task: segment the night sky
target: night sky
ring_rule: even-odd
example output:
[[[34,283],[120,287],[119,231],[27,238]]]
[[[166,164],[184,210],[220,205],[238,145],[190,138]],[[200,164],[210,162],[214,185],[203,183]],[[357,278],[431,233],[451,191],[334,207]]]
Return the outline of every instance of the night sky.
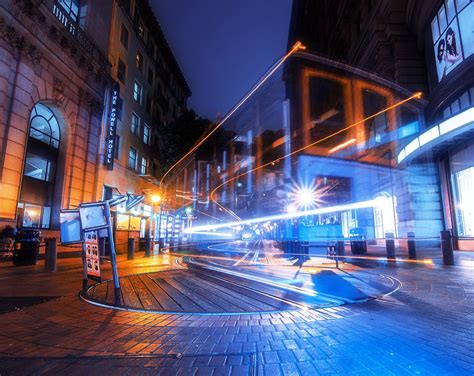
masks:
[[[193,93],[188,106],[204,117],[214,120],[218,114],[225,114],[250,88],[263,73],[280,57],[286,52],[287,39],[292,0],[150,0],[170,46],[182,70]]]

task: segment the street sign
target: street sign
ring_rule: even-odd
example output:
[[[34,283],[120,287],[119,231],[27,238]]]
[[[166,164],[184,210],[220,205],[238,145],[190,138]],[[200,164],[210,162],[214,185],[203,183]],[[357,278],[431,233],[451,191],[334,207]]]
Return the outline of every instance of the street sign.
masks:
[[[81,224],[79,210],[60,210],[60,240],[62,244],[74,244],[82,242],[83,240]]]
[[[85,262],[86,268],[87,278],[97,281],[97,282],[101,282],[101,278],[100,263],[99,254],[98,231],[95,230],[91,231],[84,231],[84,238],[83,249],[85,257]]]
[[[111,105],[109,118],[108,131],[106,141],[106,152],[105,163],[107,167],[107,170],[113,170],[114,166],[115,151],[116,145],[116,139],[117,117],[118,105],[120,89],[120,85],[116,82],[112,89],[111,94]]]
[[[81,204],[79,208],[80,217],[82,228],[83,230],[88,231],[108,227],[108,222],[105,213],[105,204],[102,202],[93,203]]]

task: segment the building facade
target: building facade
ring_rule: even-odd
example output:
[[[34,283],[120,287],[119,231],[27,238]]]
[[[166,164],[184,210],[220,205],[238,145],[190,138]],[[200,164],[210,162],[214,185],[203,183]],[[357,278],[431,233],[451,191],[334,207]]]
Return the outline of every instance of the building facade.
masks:
[[[474,250],[474,208],[468,198],[474,183],[474,159],[472,138],[474,95],[474,4],[471,0],[393,1],[322,1],[294,0],[288,45],[299,39],[312,51],[376,73],[414,92],[421,91],[426,101],[424,108],[424,121],[421,127],[404,141],[397,153],[398,169],[410,169],[417,176],[410,192],[410,205],[416,210],[404,219],[413,223],[433,224],[439,221],[442,229],[452,229],[458,249]]]
[[[108,58],[112,66],[111,70],[112,80],[118,84],[117,122],[113,148],[113,163],[107,163],[107,153],[102,153],[98,181],[101,198],[110,198],[112,195],[130,193],[145,195],[145,203],[132,213],[117,213],[116,227],[122,237],[143,237],[151,232],[153,225],[150,215],[154,209],[151,197],[159,192],[158,183],[161,174],[160,151],[164,146],[160,138],[160,129],[164,124],[174,121],[185,109],[191,92],[148,2],[144,0],[111,1],[111,23],[108,54]],[[103,150],[107,149],[108,137],[102,137]],[[107,134],[107,124],[102,131]]]
[[[101,3],[89,3],[87,15],[69,1],[46,0],[42,1],[3,1],[0,6],[0,109],[0,173],[0,224],[6,225],[41,228],[47,230],[58,226],[60,208],[73,207],[84,201],[93,201],[97,198],[98,157],[101,153],[100,144],[105,89],[110,85],[110,65],[106,56],[109,41],[102,28],[109,29],[110,15]]]
[[[100,200],[118,194],[132,193],[146,195],[145,204],[135,213],[123,213],[126,217],[116,219],[116,229],[133,230],[143,236],[145,229],[150,230],[151,196],[156,188],[156,179],[160,173],[160,125],[174,120],[185,108],[190,91],[147,1],[14,0],[1,2],[0,10],[0,227],[7,225],[15,227],[40,228],[44,235],[56,235],[59,224],[59,209],[77,207],[80,203]],[[111,144],[109,132],[112,111],[117,117],[115,135]],[[107,160],[107,152],[112,150],[114,158]],[[118,94],[117,100],[112,104],[114,93]]]

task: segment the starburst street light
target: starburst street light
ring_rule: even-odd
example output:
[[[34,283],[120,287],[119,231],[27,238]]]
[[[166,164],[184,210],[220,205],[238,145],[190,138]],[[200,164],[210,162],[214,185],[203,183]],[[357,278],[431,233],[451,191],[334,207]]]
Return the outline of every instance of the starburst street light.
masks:
[[[320,187],[314,182],[310,184],[305,184],[297,185],[293,188],[290,194],[290,197],[294,206],[299,210],[303,210],[312,209],[319,207],[324,203],[323,197],[327,194],[328,188],[327,186]]]

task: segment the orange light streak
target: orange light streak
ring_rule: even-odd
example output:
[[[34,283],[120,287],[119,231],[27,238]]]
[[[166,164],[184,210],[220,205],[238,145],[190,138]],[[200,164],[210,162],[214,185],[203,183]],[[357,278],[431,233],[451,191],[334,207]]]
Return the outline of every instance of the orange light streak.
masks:
[[[197,143],[183,156],[174,164],[167,170],[163,176],[160,181],[160,188],[162,185],[164,180],[170,172],[190,155],[195,151],[219,129],[241,106],[263,85],[284,62],[293,54],[300,50],[304,50],[307,48],[300,42],[296,42],[288,53],[282,57],[276,65],[267,73],[264,76],[231,110],[216,126],[216,127]]]
[[[348,146],[356,142],[356,139],[354,138],[349,140],[334,147],[327,152],[330,154],[331,154],[339,150],[343,149]]]
[[[398,107],[411,100],[421,98],[422,94],[421,92],[417,92],[411,96],[392,105],[378,112],[371,115],[348,126],[325,137],[298,149],[288,154],[266,163],[262,165],[256,167],[250,170],[228,179],[224,185],[224,183],[217,186],[210,194],[210,198],[215,204],[224,209],[224,207],[215,200],[214,196],[217,190],[218,190],[225,185],[248,174],[264,168],[279,162],[284,159],[291,156],[301,152],[326,140],[350,129],[366,121],[376,117],[390,110]]]

